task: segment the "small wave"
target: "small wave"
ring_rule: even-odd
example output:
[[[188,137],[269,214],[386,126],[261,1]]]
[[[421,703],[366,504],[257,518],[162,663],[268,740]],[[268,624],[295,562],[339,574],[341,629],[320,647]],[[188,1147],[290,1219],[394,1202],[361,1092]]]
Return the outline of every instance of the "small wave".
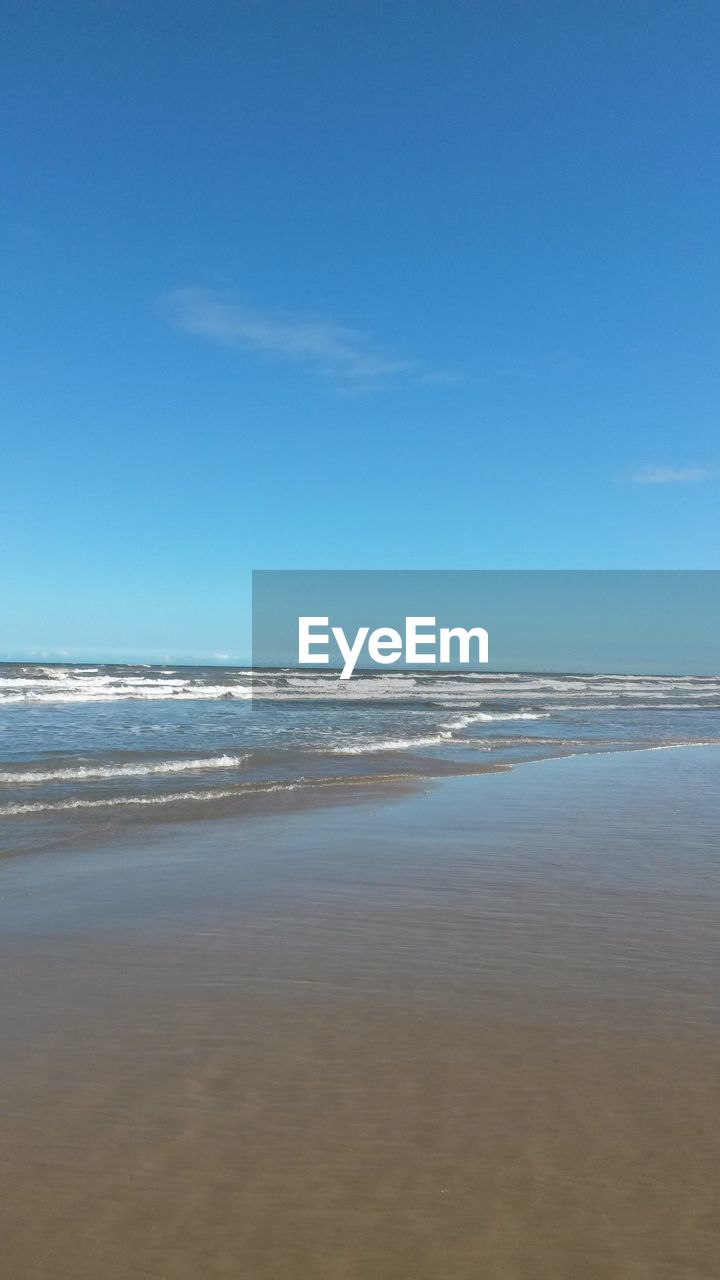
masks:
[[[189,791],[150,796],[131,796],[95,799],[76,799],[53,802],[32,802],[7,805],[0,807],[0,815],[5,817],[54,812],[120,807],[154,806],[187,801],[205,801],[235,797],[251,790],[256,791],[292,790],[301,784],[293,783],[256,784],[252,789],[248,787],[206,791]]]
[[[224,769],[236,767],[249,758],[247,754],[182,760],[166,760],[150,763],[136,763],[121,765],[94,765],[48,770],[9,771],[0,773],[0,784],[30,784],[142,777],[153,775],[166,775],[211,769]]]
[[[686,748],[709,747],[717,748],[720,744],[717,739],[698,739],[654,744],[640,743],[627,743],[607,749],[607,745],[601,750],[593,749],[591,745],[587,744],[588,749],[562,753],[562,759],[573,759],[587,757],[607,757],[625,754],[639,754],[671,750],[681,750]],[[560,756],[544,756],[534,759],[526,759],[515,762],[515,767],[524,768],[529,765],[551,763],[558,760]]]
[[[115,808],[164,806],[175,803],[194,802],[206,802],[279,792],[291,792],[304,789],[324,789],[389,783],[401,780],[407,780],[412,776],[404,773],[390,773],[379,776],[345,776],[310,779],[302,778],[291,781],[274,781],[240,784],[232,788],[215,789],[204,791],[187,791],[148,796],[117,796],[109,798],[27,802],[0,806],[0,817],[12,817],[54,812],[66,812]]]
[[[661,703],[657,701],[643,702],[602,702],[546,703],[546,714],[553,714],[557,712],[592,712],[605,713],[611,711],[671,712],[676,710],[689,711],[695,710],[708,711],[716,709],[716,704],[712,702],[695,702],[684,699],[680,701],[670,701],[666,698]],[[720,691],[696,696],[720,698]]]
[[[475,723],[502,721],[529,720],[536,720],[547,718],[546,712],[529,712],[525,711],[498,713],[479,712],[475,711],[460,715],[446,726],[452,729],[461,729]]]
[[[193,686],[183,685],[179,682],[139,681],[117,687],[110,687],[103,685],[44,690],[33,688],[20,691],[12,689],[0,692],[0,703],[57,704],[103,703],[123,701],[212,701],[220,699],[252,700],[252,689],[248,686],[223,685],[219,686]]]
[[[350,745],[339,745],[325,749],[321,749],[323,753],[327,750],[330,754],[351,755],[371,754],[376,752],[399,751],[447,743],[452,740],[452,733],[448,730],[441,730],[437,734],[410,738],[391,738],[361,742]]]
[[[720,677],[508,673],[399,670],[394,672],[358,671],[350,681],[339,681],[337,671],[270,670],[226,667],[196,668],[179,666],[115,665],[65,665],[1,664],[0,703],[50,704],[55,703],[99,703],[136,700],[211,701],[222,699],[250,700],[254,696],[261,701],[319,701],[361,703],[417,704],[419,695],[433,704],[471,710],[492,700],[500,703],[522,699],[545,711],[554,702],[564,709],[601,709],[617,705],[620,698],[644,707],[708,702],[713,705],[720,700]]]

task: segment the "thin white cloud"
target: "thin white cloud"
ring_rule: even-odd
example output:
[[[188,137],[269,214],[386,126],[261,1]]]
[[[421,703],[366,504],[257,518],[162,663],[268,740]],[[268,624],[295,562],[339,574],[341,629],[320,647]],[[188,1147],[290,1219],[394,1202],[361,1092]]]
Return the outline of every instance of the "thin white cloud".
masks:
[[[462,385],[468,383],[468,375],[457,371],[439,369],[437,370],[431,370],[418,376],[418,381],[421,385],[445,387],[452,387]]]
[[[631,482],[636,484],[650,486],[695,483],[702,482],[709,479],[713,474],[712,468],[698,466],[674,467],[651,466],[640,470],[630,476]]]
[[[172,325],[183,331],[208,341],[257,353],[273,359],[304,364],[347,385],[381,383],[393,378],[412,375],[416,369],[413,362],[393,358],[374,347],[368,335],[361,331],[338,323],[331,319],[295,312],[257,308],[244,304],[231,294],[200,288],[182,288],[167,293],[161,301]]]

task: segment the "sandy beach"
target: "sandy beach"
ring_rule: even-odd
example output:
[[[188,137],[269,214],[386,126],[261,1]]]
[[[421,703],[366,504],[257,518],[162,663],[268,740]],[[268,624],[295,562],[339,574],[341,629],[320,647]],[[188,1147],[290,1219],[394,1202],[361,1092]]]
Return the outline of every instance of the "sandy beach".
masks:
[[[0,1280],[720,1280],[720,451],[718,446],[720,7],[716,1],[434,0],[11,0],[3,6],[4,183],[0,576]]]
[[[4,1056],[0,1073],[0,1231],[8,1280],[192,1280],[215,1277],[284,1280],[512,1280],[716,1280],[720,1257],[716,1209],[720,1155],[720,1034],[716,981],[720,965],[719,766],[716,748],[702,747],[541,762],[506,773],[429,783],[422,794],[376,797],[369,803],[175,825],[138,825],[107,844],[15,858],[2,865],[0,978]]]

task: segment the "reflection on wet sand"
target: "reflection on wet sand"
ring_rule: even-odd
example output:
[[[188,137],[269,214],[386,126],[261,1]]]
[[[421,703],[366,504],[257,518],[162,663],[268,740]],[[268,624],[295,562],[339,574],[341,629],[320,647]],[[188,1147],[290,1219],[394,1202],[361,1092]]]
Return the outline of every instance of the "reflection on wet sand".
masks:
[[[8,1276],[75,1280],[203,1277],[496,1280],[550,1278],[715,1280],[720,1262],[717,1193],[720,1043],[716,975],[720,967],[717,754],[709,749],[554,762],[512,774],[449,780],[428,796],[162,830],[95,853],[18,859],[6,866],[0,950],[5,1056],[0,1081],[3,1138],[0,1216]]]

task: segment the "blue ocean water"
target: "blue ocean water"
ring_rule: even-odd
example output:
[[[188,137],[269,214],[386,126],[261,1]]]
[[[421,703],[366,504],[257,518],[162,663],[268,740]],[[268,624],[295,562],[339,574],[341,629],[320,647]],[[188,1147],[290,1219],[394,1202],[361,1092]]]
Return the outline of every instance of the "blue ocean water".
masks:
[[[185,810],[212,812],[216,801],[226,806],[260,792],[301,791],[341,781],[441,775],[560,756],[720,742],[720,677],[468,673],[366,672],[340,683],[335,673],[306,670],[253,671],[235,668],[5,664],[0,667],[0,844],[9,849],[24,844],[39,822],[45,839],[49,822],[92,815],[107,821],[118,815],[182,817]]]

